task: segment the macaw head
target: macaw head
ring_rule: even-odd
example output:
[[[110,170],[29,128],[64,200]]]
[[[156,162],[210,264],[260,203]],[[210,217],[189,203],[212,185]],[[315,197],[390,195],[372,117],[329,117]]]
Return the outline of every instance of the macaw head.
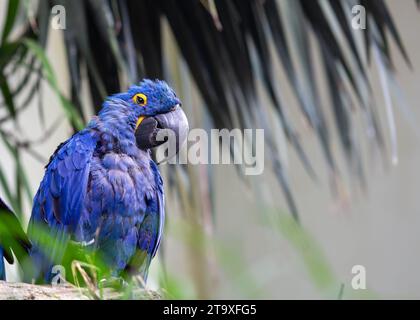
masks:
[[[125,92],[111,96],[105,104],[103,110],[99,115],[103,112],[108,114],[115,113],[111,118],[122,120],[128,124],[134,130],[137,146],[141,149],[146,150],[158,146],[166,141],[161,139],[162,135],[159,134],[161,130],[171,130],[173,133],[172,137],[176,137],[176,152],[178,152],[180,147],[186,139],[188,132],[188,121],[181,107],[181,101],[176,95],[174,91],[165,81],[145,79],[137,85],[133,85]]]

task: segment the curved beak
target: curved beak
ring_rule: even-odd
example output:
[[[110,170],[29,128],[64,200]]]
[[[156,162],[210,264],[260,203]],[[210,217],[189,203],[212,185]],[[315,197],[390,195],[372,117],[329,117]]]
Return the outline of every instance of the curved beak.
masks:
[[[179,104],[177,104],[169,112],[150,117],[140,117],[137,123],[135,134],[137,146],[141,149],[146,150],[156,147],[168,141],[169,138],[169,143],[173,143],[175,147],[173,149],[175,154],[169,154],[168,158],[176,155],[185,141],[186,141],[189,129],[188,121],[186,116]],[[174,141],[170,140],[174,139]]]

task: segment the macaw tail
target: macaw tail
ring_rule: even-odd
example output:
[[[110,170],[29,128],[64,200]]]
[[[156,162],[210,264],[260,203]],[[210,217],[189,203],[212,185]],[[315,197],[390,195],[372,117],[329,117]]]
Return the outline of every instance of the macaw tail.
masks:
[[[5,258],[11,265],[14,261],[13,252],[21,265],[23,266],[28,259],[31,247],[31,244],[26,234],[23,230],[20,222],[16,215],[11,211],[0,197],[0,280],[6,280],[4,260]]]

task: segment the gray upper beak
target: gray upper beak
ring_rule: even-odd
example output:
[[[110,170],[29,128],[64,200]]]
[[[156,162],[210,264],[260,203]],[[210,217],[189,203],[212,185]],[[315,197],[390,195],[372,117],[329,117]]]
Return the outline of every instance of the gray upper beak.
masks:
[[[152,117],[148,117],[143,120],[135,132],[137,146],[141,149],[146,150],[156,147],[168,141],[168,139],[175,139],[175,141],[169,141],[170,144],[173,144],[174,148],[169,148],[169,153],[172,149],[174,154],[168,154],[167,158],[171,158],[176,155],[183,144],[186,141],[189,129],[188,121],[186,116],[182,109],[179,105],[175,105],[173,109],[166,113],[157,115]],[[168,129],[173,132],[169,134]]]

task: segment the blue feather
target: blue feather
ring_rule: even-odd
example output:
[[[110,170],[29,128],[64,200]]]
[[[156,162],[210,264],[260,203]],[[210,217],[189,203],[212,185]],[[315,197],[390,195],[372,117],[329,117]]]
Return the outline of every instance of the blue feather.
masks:
[[[86,193],[90,165],[90,161],[96,146],[96,140],[89,130],[83,130],[61,145],[52,158],[46,169],[46,172],[39,189],[34,199],[32,214],[29,225],[28,234],[34,245],[34,247],[31,255],[36,259],[42,261],[32,277],[40,281],[48,281],[49,268],[54,264],[59,262],[63,255],[63,250],[65,242],[70,237],[70,233],[75,230],[79,221],[83,205],[83,200]],[[48,252],[43,252],[42,248],[37,247],[39,241],[35,228],[37,224],[40,225],[45,225],[49,228],[51,237],[55,239],[53,249]]]
[[[86,128],[72,137],[60,146],[51,158],[35,198],[29,229],[29,235],[34,244],[31,255],[39,267],[34,276],[37,280],[49,281],[52,264],[59,263],[63,255],[63,244],[69,239],[92,244],[92,248],[98,252],[116,276],[128,270],[138,273],[146,279],[151,260],[157,252],[162,236],[165,217],[163,183],[157,166],[151,159],[150,152],[139,149],[136,144],[134,133],[137,120],[141,115],[150,116],[169,111],[172,107],[180,102],[173,91],[165,82],[145,80],[137,86],[133,86],[126,92],[109,97],[105,102],[99,114],[93,118]],[[53,250],[43,252],[35,231],[36,223],[46,226],[54,240]],[[132,102],[132,96],[138,92],[142,92],[148,96],[148,105],[142,108]]]

